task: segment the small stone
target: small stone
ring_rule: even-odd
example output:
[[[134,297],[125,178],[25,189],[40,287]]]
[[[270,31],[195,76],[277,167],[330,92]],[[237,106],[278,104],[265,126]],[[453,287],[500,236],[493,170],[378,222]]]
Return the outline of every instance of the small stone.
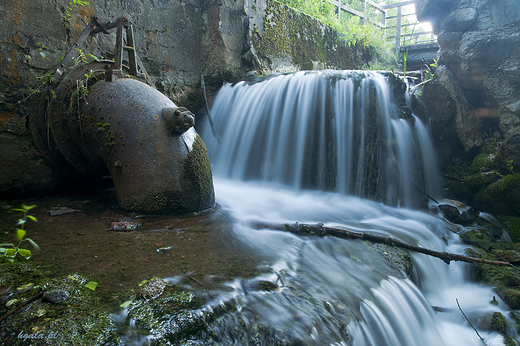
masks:
[[[69,295],[65,290],[61,289],[56,289],[54,290],[50,290],[44,293],[42,297],[42,301],[51,303],[56,304],[58,304],[65,300],[69,297]]]
[[[133,222],[125,221],[120,221],[118,222],[112,222],[110,227],[106,230],[111,231],[131,231],[135,230],[143,224]]]
[[[141,298],[148,299],[155,299],[162,295],[163,292],[167,284],[160,278],[154,278],[146,283],[142,289],[138,292],[138,294]]]

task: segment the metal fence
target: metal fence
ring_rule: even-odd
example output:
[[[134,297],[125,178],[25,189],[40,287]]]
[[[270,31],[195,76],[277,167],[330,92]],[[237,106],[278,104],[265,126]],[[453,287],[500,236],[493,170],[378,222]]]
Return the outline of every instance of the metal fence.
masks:
[[[343,17],[348,16],[348,17],[355,16],[360,18],[360,22],[364,23],[368,22],[382,29],[386,39],[391,40],[395,43],[396,49],[406,45],[411,45],[425,43],[435,43],[436,39],[432,31],[419,29],[419,23],[415,16],[415,12],[404,13],[402,9],[406,6],[413,5],[415,1],[405,1],[393,4],[385,5],[380,5],[368,0],[327,0],[337,8],[338,18],[341,21]],[[402,20],[407,17],[412,20]]]

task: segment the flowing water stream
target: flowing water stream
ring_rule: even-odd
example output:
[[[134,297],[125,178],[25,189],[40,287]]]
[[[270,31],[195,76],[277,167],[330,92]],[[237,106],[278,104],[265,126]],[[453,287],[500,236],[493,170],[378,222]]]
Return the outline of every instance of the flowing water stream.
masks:
[[[253,290],[250,281],[238,279],[230,284],[231,292],[217,294],[213,307],[231,300],[237,304],[237,311],[220,318],[218,323],[212,324],[212,343],[223,345],[234,344],[267,345],[276,344],[307,345],[477,345],[483,344],[457,307],[457,299],[467,316],[474,316],[499,311],[507,315],[505,303],[495,307],[489,303],[496,294],[489,288],[470,283],[465,278],[465,264],[453,263],[448,266],[439,259],[413,253],[414,273],[409,277],[388,263],[387,253],[375,253],[366,243],[329,238],[305,237],[253,226],[258,223],[323,223],[328,226],[392,236],[413,244],[441,251],[465,253],[458,235],[466,230],[435,215],[411,209],[426,205],[425,193],[439,198],[439,184],[434,151],[425,125],[415,116],[403,119],[393,102],[391,92],[384,74],[359,71],[321,71],[272,76],[261,80],[224,85],[214,100],[212,114],[219,142],[212,134],[208,124],[201,132],[208,149],[214,173],[217,201],[236,220],[232,232],[242,247],[266,257],[271,273],[258,278],[275,284],[273,290]],[[488,345],[502,345],[502,335],[480,331]]]

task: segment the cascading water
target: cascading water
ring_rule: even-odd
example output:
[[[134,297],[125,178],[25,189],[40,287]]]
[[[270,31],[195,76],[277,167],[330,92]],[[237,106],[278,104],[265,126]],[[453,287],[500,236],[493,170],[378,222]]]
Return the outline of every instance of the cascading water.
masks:
[[[241,180],[257,180],[278,182],[300,188],[330,191],[370,198],[392,205],[411,207],[416,206],[425,201],[423,176],[432,180],[432,165],[420,162],[421,151],[416,149],[432,150],[424,146],[425,130],[423,125],[414,126],[414,122],[421,122],[417,118],[399,119],[397,107],[391,102],[391,93],[384,76],[374,72],[351,71],[347,72],[328,71],[324,72],[302,72],[268,78],[261,82],[243,82],[233,85],[227,84],[218,92],[212,111],[215,115],[215,126],[222,139],[218,146],[211,137],[206,138],[215,174]],[[435,184],[427,181],[425,186],[431,190]]]
[[[261,256],[266,274],[254,279],[238,279],[229,283],[227,291],[210,293],[214,299],[193,315],[207,326],[197,340],[190,339],[188,344],[221,345],[330,345],[463,346],[478,345],[482,342],[457,308],[457,299],[467,315],[480,316],[497,311],[508,315],[505,303],[494,306],[489,303],[495,294],[492,289],[465,282],[463,264],[453,263],[448,266],[438,258],[412,253],[413,273],[405,273],[406,261],[391,249],[363,242],[324,237],[304,237],[256,226],[267,223],[323,223],[327,226],[396,237],[408,243],[440,251],[463,253],[464,247],[452,230],[462,233],[466,230],[439,217],[405,207],[419,206],[423,194],[438,195],[434,154],[426,129],[418,118],[400,119],[384,76],[376,72],[326,71],[273,76],[262,81],[224,85],[215,99],[212,114],[220,140],[220,145],[207,126],[201,131],[212,161],[217,201],[234,220],[231,232],[237,244]],[[178,335],[179,322],[173,317],[158,328],[168,335]],[[479,331],[489,345],[502,345],[501,334]],[[270,282],[267,289],[259,289],[259,282]],[[384,203],[369,200],[364,197],[372,197]]]

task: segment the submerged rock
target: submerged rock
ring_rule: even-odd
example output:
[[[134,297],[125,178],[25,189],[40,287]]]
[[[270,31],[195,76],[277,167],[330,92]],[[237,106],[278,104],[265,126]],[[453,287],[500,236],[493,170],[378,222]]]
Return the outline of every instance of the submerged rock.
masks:
[[[25,346],[29,344],[41,346],[102,346],[117,338],[115,324],[109,313],[100,309],[100,296],[83,286],[89,279],[79,274],[73,274],[65,277],[49,278],[38,268],[31,263],[27,261],[23,263],[10,263],[0,264],[0,287],[7,282],[16,287],[31,281],[36,284],[32,290],[16,292],[13,297],[22,300],[34,296],[36,290],[40,287],[47,291],[42,298],[29,303],[22,309],[16,311],[1,323],[0,330],[0,338],[4,345],[19,346]],[[2,305],[0,311],[2,315],[7,312],[7,308]],[[57,304],[66,300],[66,304]],[[51,306],[48,302],[56,304]]]
[[[56,304],[58,304],[65,300],[69,297],[69,295],[66,290],[60,289],[53,289],[55,290],[50,290],[44,293],[42,297],[42,301],[51,303]]]

